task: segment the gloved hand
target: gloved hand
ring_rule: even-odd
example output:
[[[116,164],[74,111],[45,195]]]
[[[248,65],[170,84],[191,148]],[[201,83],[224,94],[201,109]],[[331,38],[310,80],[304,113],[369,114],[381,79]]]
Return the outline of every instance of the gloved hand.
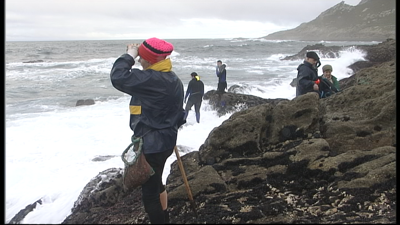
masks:
[[[126,53],[130,55],[135,59],[138,55],[138,49],[140,45],[141,44],[136,44],[136,43],[134,44],[128,44],[127,47]]]

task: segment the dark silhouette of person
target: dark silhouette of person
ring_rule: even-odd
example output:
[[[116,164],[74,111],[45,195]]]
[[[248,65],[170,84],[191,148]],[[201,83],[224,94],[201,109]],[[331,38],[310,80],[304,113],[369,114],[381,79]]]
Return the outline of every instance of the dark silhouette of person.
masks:
[[[216,74],[218,78],[218,83],[217,92],[222,93],[224,93],[227,88],[226,73],[227,75],[226,68],[226,64],[222,64],[222,61],[218,59],[216,69]]]
[[[186,103],[184,120],[186,120],[187,116],[193,105],[194,105],[195,108],[196,120],[198,124],[200,121],[200,109],[204,92],[204,84],[200,79],[200,78],[196,72],[192,72],[191,74],[192,80],[189,82],[184,101]],[[187,97],[188,99],[187,104],[186,101]]]

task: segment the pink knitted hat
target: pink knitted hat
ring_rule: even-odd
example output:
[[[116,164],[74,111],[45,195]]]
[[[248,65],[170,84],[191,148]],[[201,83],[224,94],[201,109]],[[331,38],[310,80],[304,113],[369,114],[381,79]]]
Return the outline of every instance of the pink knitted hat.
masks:
[[[138,52],[139,56],[152,64],[154,64],[164,59],[173,52],[173,45],[170,43],[160,39],[154,37],[146,40],[139,46]]]

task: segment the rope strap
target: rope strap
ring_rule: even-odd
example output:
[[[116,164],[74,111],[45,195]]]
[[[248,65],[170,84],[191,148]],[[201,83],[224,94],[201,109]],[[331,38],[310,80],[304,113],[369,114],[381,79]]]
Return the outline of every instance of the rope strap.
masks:
[[[138,137],[132,136],[131,140],[132,142],[123,152],[121,156],[123,163],[124,161],[125,166],[129,166],[135,164],[138,159],[138,158],[142,153],[142,149],[143,141],[141,137]],[[129,162],[126,160],[125,155],[131,148],[133,145],[133,151],[135,154],[135,156],[133,160]],[[138,142],[138,147],[139,148],[135,149],[134,145],[137,144]]]

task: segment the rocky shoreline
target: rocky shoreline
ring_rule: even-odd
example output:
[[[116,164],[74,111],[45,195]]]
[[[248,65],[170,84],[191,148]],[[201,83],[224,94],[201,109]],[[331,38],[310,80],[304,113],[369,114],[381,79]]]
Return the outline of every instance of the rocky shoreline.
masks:
[[[170,223],[185,224],[295,223],[346,224],[365,223],[371,224],[382,223],[396,224],[396,82],[395,39],[388,40],[374,46],[358,46],[367,52],[367,61],[353,64],[354,75],[341,81],[342,92],[320,100],[317,94],[309,93],[291,100],[283,99],[266,99],[234,93],[234,88],[222,96],[227,104],[222,109],[218,101],[218,95],[212,91],[204,95],[221,115],[230,110],[238,110],[230,118],[212,130],[198,151],[189,152],[181,157],[184,165],[196,208],[192,208],[176,160],[171,166],[171,172],[167,179],[167,190],[169,194],[169,203]],[[75,204],[71,214],[64,220],[62,224],[149,224],[141,202],[141,188],[126,194],[122,187],[122,168],[110,168],[94,177],[85,187]],[[12,219],[13,223],[18,223],[29,211],[19,214],[20,218]],[[186,152],[185,146],[177,146],[180,152]]]

